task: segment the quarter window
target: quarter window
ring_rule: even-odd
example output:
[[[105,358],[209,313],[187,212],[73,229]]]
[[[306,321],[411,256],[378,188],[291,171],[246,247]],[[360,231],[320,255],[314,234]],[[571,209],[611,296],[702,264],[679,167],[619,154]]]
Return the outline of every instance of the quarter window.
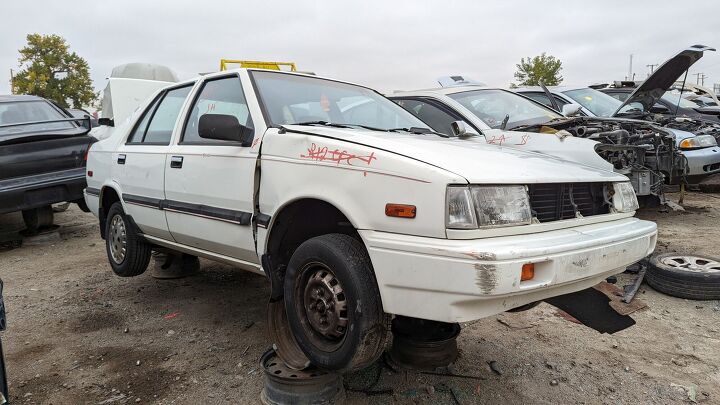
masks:
[[[452,122],[462,120],[459,116],[455,116],[436,106],[428,102],[416,99],[397,99],[396,102],[402,107],[430,126],[434,131],[449,135],[453,135],[451,126]],[[473,127],[471,125],[466,122],[469,127]]]
[[[129,139],[128,143],[142,143],[160,145],[169,145],[175,125],[181,109],[192,87],[191,85],[179,88],[169,90],[146,110],[145,114],[140,122],[134,130]]]
[[[198,124],[201,116],[208,114],[222,114],[235,116],[240,124],[244,126],[248,131],[253,131],[253,126],[248,107],[239,78],[235,76],[212,80],[205,82],[192,108],[185,126],[181,143],[188,144],[227,144],[228,141],[201,138],[198,133]]]

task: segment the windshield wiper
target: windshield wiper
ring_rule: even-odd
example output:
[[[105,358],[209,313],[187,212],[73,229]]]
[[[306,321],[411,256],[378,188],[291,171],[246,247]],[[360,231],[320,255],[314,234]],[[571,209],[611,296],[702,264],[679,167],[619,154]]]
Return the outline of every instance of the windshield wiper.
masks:
[[[315,121],[308,121],[290,124],[287,125],[294,125],[309,126],[318,125],[339,128],[351,128],[353,127],[343,124],[339,124],[333,123],[326,121],[319,120]]]
[[[437,135],[446,138],[450,138],[450,136],[448,135],[436,132],[427,128],[417,127],[406,127],[402,128],[392,128],[385,131],[392,132],[408,132],[414,134],[428,134]]]

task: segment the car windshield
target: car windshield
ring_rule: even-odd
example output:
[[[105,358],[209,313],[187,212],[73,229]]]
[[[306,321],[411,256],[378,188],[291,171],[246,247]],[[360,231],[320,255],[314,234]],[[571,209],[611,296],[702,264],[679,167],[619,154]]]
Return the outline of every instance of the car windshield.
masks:
[[[0,103],[0,136],[31,132],[41,132],[55,130],[71,129],[76,127],[70,122],[58,122],[42,123],[2,128],[3,125],[18,124],[33,122],[56,120],[68,118],[61,113],[46,101],[40,100],[36,101],[8,102]]]
[[[583,88],[579,89],[564,91],[564,93],[576,102],[584,107],[598,117],[611,117],[623,103],[612,96],[591,88]],[[627,112],[632,109],[643,108],[638,104],[632,103],[632,104],[624,107],[620,112]]]
[[[262,71],[251,71],[252,76],[259,94],[261,103],[270,121],[270,125],[275,127],[287,124],[325,122],[340,125],[348,125],[363,126],[387,130],[398,128],[429,128],[428,126],[398,105],[368,88],[314,77]]]
[[[696,108],[699,106],[691,101],[681,97],[681,94],[678,92],[671,92],[669,91],[664,93],[664,94],[661,98],[668,103],[673,106],[677,106],[679,100],[679,106],[682,108]]]
[[[508,116],[506,128],[511,129],[519,126],[541,124],[557,118],[561,118],[561,115],[522,96],[507,91],[496,89],[483,89],[456,93],[448,95],[473,113],[491,128],[500,128],[505,117]]]

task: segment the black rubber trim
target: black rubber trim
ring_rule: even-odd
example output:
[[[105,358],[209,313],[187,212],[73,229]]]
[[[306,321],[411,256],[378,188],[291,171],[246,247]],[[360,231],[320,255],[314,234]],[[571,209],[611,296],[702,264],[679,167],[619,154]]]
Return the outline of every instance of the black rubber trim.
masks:
[[[153,208],[162,209],[163,205],[163,200],[161,199],[152,198],[141,196],[129,194],[123,194],[122,197],[123,201],[129,204],[140,205],[149,207]]]
[[[126,203],[164,210],[199,216],[211,219],[229,222],[239,225],[248,225],[251,223],[252,215],[251,213],[204,205],[171,200],[166,200],[146,197],[137,195],[123,194],[122,198]]]
[[[258,226],[263,228],[267,228],[271,220],[271,215],[261,213],[256,216],[256,222]]]
[[[205,217],[212,219],[222,220],[240,225],[250,225],[252,214],[247,212],[239,211],[203,205],[169,200],[165,200],[163,206],[164,209]]]
[[[99,196],[101,190],[96,188],[88,187],[87,186],[85,190],[88,195]]]

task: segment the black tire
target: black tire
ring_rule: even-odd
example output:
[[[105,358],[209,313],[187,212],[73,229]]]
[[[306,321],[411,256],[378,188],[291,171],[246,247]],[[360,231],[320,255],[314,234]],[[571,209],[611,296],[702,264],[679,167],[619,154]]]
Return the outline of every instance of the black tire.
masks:
[[[284,293],[286,309],[291,330],[300,348],[314,365],[324,369],[348,371],[363,368],[371,364],[380,357],[385,348],[390,316],[384,313],[376,280],[370,259],[362,243],[353,237],[342,234],[329,234],[310,239],[301,244],[291,257],[284,280]],[[329,296],[327,302],[321,299],[317,301],[311,296],[324,288],[328,286],[321,297]],[[316,327],[325,315],[325,326]],[[321,331],[323,327],[334,327],[333,331]],[[329,333],[343,335],[327,337]],[[311,307],[305,302],[315,302]]]
[[[53,207],[50,205],[22,211],[23,219],[27,229],[29,232],[34,233],[43,228],[49,227],[53,225],[54,218]]]
[[[137,233],[125,213],[120,202],[116,202],[109,208],[106,224],[106,250],[109,262],[114,273],[121,277],[130,277],[137,276],[145,272],[148,267],[151,256],[151,245],[144,241]],[[122,226],[124,230],[125,251],[122,257],[113,255],[122,244],[123,237],[122,232],[117,232],[116,220],[122,222]]]
[[[697,300],[720,300],[720,259],[673,253],[666,253],[652,256],[649,261],[645,279],[650,286],[656,290],[675,297]],[[703,271],[691,270],[687,267],[699,264],[716,270]]]

